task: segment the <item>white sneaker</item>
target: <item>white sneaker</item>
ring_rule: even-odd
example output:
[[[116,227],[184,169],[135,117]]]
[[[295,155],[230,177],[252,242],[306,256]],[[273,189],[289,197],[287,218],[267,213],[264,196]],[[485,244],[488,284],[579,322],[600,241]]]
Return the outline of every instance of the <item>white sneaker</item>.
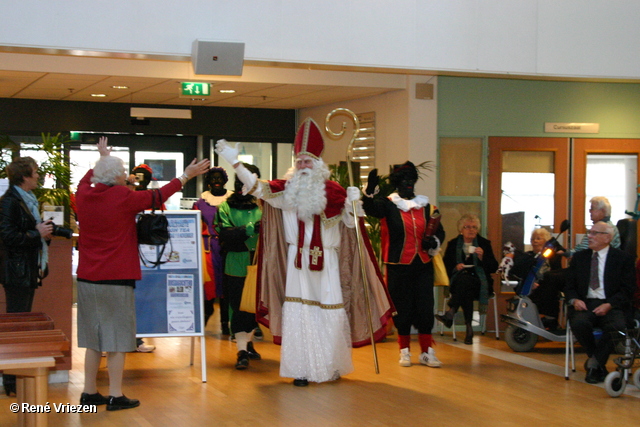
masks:
[[[156,348],[156,347],[152,345],[148,345],[143,343],[137,347],[137,352],[145,353],[149,353],[154,351]]]
[[[430,347],[428,351],[429,352],[423,352],[419,357],[420,363],[427,366],[436,368],[441,367],[442,364],[436,356],[434,350]]]
[[[405,367],[410,367],[411,365],[411,355],[408,348],[404,348],[400,350],[400,354],[399,365]]]

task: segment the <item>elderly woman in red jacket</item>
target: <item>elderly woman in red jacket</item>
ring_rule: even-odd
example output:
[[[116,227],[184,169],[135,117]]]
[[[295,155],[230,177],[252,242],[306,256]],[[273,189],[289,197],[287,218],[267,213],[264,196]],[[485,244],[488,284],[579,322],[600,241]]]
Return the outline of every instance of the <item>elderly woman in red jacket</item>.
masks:
[[[77,194],[78,219],[81,229],[79,237],[78,292],[78,305],[77,324],[78,346],[86,348],[85,359],[85,383],[80,403],[98,405],[107,404],[107,410],[129,409],[139,405],[139,401],[123,395],[121,388],[126,353],[136,350],[136,323],[134,293],[135,282],[141,278],[136,229],[136,214],[152,206],[152,191],[130,191],[126,186],[127,174],[121,159],[111,156],[106,137],[101,137],[97,146],[101,156],[93,169],[89,170],[79,183]],[[195,158],[179,178],[175,178],[160,189],[162,203],[181,188],[188,180],[209,170],[209,159],[196,163]],[[109,398],[98,393],[96,380],[102,352],[107,352],[109,379]]]

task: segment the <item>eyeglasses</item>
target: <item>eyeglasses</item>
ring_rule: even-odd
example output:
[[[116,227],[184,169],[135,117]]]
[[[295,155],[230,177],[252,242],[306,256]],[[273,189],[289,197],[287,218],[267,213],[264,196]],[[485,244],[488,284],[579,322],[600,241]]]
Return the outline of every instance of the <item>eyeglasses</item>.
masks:
[[[593,230],[589,230],[588,233],[590,235],[606,234],[610,234],[608,232]]]
[[[474,225],[466,225],[462,227],[463,229],[470,230],[476,230],[476,231],[478,230],[478,226]]]

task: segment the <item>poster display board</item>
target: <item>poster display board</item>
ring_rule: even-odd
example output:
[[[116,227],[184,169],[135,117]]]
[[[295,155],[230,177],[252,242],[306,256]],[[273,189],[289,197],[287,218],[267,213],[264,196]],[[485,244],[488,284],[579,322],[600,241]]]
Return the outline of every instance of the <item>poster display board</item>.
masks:
[[[155,267],[146,267],[141,263],[142,279],[136,283],[135,295],[136,303],[137,337],[200,337],[202,368],[202,381],[206,383],[206,358],[204,332],[203,280],[202,275],[201,212],[196,210],[182,210],[178,211],[164,211],[169,223],[170,240],[161,256],[163,263]],[[161,247],[142,245],[140,249],[148,260],[156,260]],[[191,360],[193,364],[193,347]]]

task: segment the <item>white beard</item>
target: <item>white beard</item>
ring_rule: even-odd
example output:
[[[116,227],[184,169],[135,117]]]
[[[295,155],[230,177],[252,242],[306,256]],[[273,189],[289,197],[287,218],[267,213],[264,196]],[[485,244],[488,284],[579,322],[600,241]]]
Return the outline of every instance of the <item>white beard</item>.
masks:
[[[299,219],[304,221],[312,219],[314,215],[319,214],[326,208],[327,202],[325,187],[325,178],[322,170],[317,168],[312,169],[308,169],[295,170],[290,179],[288,179],[285,186],[284,195],[287,208],[296,211]]]

